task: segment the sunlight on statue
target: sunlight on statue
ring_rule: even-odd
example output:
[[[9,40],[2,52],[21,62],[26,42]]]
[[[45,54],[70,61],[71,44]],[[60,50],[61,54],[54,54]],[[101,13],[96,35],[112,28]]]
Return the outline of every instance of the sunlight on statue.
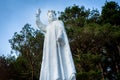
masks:
[[[72,56],[71,51],[69,45],[68,39],[66,33],[63,22],[57,19],[56,16],[55,11],[52,10],[48,11],[47,16],[48,16],[48,20],[49,24],[47,26],[43,24],[40,20],[40,17],[41,11],[39,8],[36,14],[36,22],[37,26],[40,30],[40,31],[44,33],[45,37],[44,41],[43,56],[42,60],[40,76],[39,80],[76,80],[75,73],[76,75],[76,72]]]

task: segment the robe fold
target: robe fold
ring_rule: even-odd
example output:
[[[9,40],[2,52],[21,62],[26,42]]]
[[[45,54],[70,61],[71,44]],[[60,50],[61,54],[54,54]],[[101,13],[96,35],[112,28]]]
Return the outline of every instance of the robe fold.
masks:
[[[72,56],[71,51],[70,49],[68,40],[65,29],[64,30],[64,25],[62,21],[58,20],[51,22],[46,28],[46,30],[44,42],[43,55],[41,68],[40,75],[40,79],[38,80],[76,80],[72,78],[76,76],[73,76],[76,72]]]

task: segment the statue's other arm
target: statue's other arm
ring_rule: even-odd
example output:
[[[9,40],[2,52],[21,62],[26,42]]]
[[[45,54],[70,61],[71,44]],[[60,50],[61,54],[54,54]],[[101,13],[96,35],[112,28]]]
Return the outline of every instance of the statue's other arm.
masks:
[[[36,24],[39,29],[43,32],[46,32],[46,25],[43,24],[40,19],[40,14],[41,12],[39,8],[38,11],[36,14]]]
[[[58,21],[57,25],[58,29],[57,36],[57,42],[59,42],[63,47],[65,44],[63,32],[64,30],[64,25],[62,21]]]

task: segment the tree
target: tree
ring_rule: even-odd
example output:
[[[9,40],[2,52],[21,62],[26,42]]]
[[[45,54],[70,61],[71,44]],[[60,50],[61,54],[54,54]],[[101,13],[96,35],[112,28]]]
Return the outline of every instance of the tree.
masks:
[[[82,80],[89,80],[95,79],[93,80],[98,80],[98,78],[93,78],[91,79],[91,77],[98,76],[101,78],[102,76],[106,76],[110,78],[112,78],[116,79],[117,74],[119,74],[119,62],[120,56],[119,52],[120,48],[119,49],[120,43],[120,28],[118,27],[113,26],[109,24],[106,24],[102,25],[90,23],[81,28],[82,27],[75,28],[73,29],[74,33],[72,33],[72,37],[73,39],[74,40],[70,41],[70,44],[74,59],[76,68],[78,73],[77,75],[78,77],[80,76],[85,78]],[[109,65],[112,71],[113,72],[109,72],[111,73],[106,72],[107,68],[109,68]],[[94,71],[94,75],[90,76],[91,71]],[[105,75],[101,75],[102,72]],[[111,75],[115,75],[113,76],[111,77]],[[69,31],[68,34],[69,36]],[[79,79],[81,79],[80,77]]]
[[[90,11],[89,17],[87,21],[87,23],[100,23],[100,14],[98,10],[96,9],[94,9]]]
[[[102,13],[101,11],[102,15],[101,13],[102,22],[105,23],[109,23],[113,25],[120,25],[120,21],[119,23],[120,17],[120,6],[118,5],[119,4],[113,1],[109,1],[111,2],[106,2],[104,6],[102,8]]]
[[[7,61],[5,57],[6,56],[0,56],[0,71],[1,71],[0,75],[0,79],[3,80],[7,80],[9,76],[8,70],[8,66]]]
[[[72,26],[79,27],[83,27],[85,23],[87,18],[88,18],[89,12],[89,8],[87,11],[84,6],[78,7],[80,6],[74,5],[71,7],[67,7],[64,12],[61,12],[60,15],[59,19],[63,21],[64,22],[66,26],[71,27],[71,26],[74,27]]]
[[[10,44],[11,44],[12,50],[17,51],[15,52],[20,54],[19,55],[16,61],[12,66],[15,68],[16,68],[16,71],[19,67],[20,71],[18,69],[18,73],[21,74],[22,79],[26,79],[29,80],[27,79],[33,80],[34,78],[34,80],[39,78],[39,71],[41,63],[42,51],[43,41],[43,37],[39,31],[37,30],[33,30],[35,29],[31,28],[29,24],[26,24],[22,29],[20,32],[20,33],[15,32],[13,37],[11,37],[13,38],[9,40]],[[24,78],[22,77],[25,76]]]

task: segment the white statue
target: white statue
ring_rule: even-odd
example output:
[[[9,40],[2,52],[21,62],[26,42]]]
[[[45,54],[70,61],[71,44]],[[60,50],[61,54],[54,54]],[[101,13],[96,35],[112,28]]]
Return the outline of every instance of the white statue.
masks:
[[[58,20],[57,19],[55,13],[56,12],[52,10],[47,13],[49,24],[47,26],[43,24],[40,20],[40,14],[41,12],[39,8],[38,11],[36,15],[36,23],[38,27],[41,31],[45,33],[44,45],[43,54],[42,63],[41,67],[40,78],[39,80],[76,80],[75,73],[76,75],[76,72],[72,56],[70,49],[68,40],[65,29],[64,30],[64,25],[62,21]]]

